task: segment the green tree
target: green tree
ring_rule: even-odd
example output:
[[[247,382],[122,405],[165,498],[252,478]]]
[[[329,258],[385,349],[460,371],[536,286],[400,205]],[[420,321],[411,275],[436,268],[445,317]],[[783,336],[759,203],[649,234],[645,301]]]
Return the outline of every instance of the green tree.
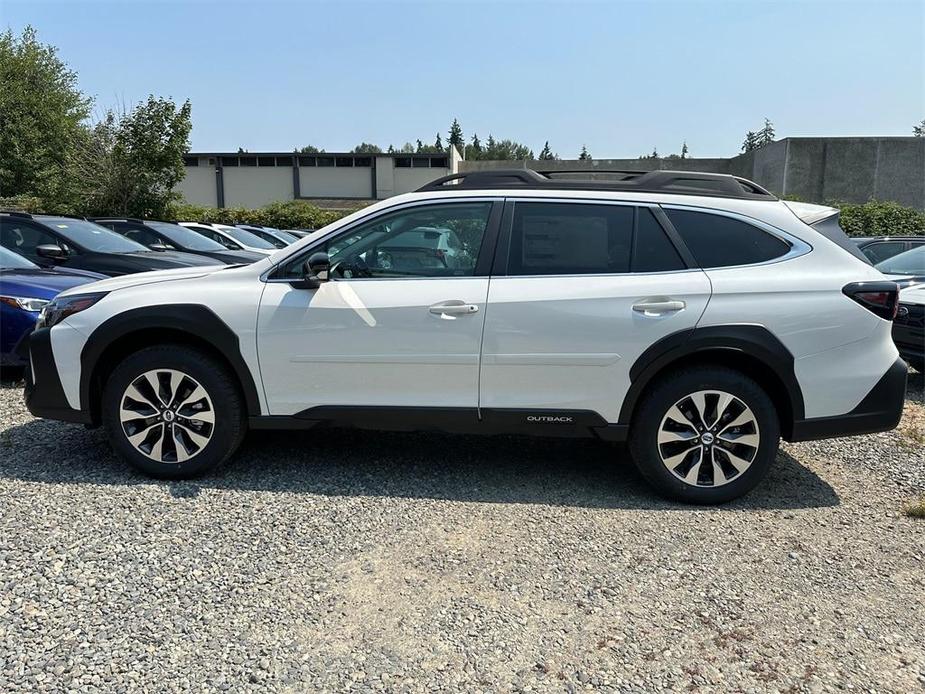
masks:
[[[582,161],[588,161],[592,160],[592,157],[587,149],[586,145],[582,145],[581,151],[578,158]]]
[[[359,154],[378,154],[382,153],[382,149],[377,145],[370,143],[362,142],[352,149],[350,153]]]
[[[470,145],[467,151],[467,158],[473,160],[481,159],[483,154],[483,148],[477,134],[474,134]]]
[[[916,137],[925,137],[925,119],[923,119],[920,124],[913,127],[913,135]]]
[[[456,118],[454,118],[448,133],[448,144],[456,147],[458,151],[462,151],[464,144],[463,132]]]
[[[316,147],[312,145],[307,145],[302,147],[297,150],[299,153],[306,154],[313,154],[324,153],[324,150]]]
[[[433,146],[437,151],[444,151],[444,147],[442,141],[439,131],[436,135],[435,142]]]
[[[773,125],[769,119],[765,117],[764,121],[764,125],[757,135],[757,146],[760,147],[773,142],[775,138],[775,131]]]
[[[507,161],[522,160],[533,160],[534,156],[533,151],[525,145],[509,139],[504,139],[497,142],[491,134],[486,143],[485,149],[481,158],[488,160],[503,160]]]
[[[681,160],[690,158],[689,157],[689,150],[685,140],[682,145],[680,156]]]
[[[741,152],[746,153],[754,150],[759,147],[757,134],[753,131],[748,131],[742,144],[741,148]]]
[[[0,195],[10,196],[27,194],[42,197],[50,207],[64,207],[62,198],[69,197],[70,187],[66,179],[68,155],[78,146],[92,102],[77,88],[77,76],[58,56],[56,47],[40,43],[33,28],[28,25],[18,37],[9,30],[0,35]]]
[[[173,190],[186,174],[182,156],[188,151],[191,126],[191,106],[188,100],[178,107],[172,100],[152,96],[124,114],[109,110],[101,121],[85,132],[80,146],[68,160],[74,188],[81,200],[79,211],[86,214],[123,214],[141,217],[163,217],[180,195]]]
[[[544,143],[544,147],[539,156],[539,160],[552,160],[557,158],[550,149],[548,140]]]
[[[399,151],[402,153],[410,154],[415,152],[415,146],[409,142],[405,142]],[[419,146],[422,144],[418,141]]]

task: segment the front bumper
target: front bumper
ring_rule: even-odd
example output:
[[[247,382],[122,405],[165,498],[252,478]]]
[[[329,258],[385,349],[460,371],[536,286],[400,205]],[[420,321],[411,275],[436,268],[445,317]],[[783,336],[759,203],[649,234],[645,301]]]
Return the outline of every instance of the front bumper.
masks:
[[[837,416],[796,420],[793,425],[793,430],[789,441],[803,441],[866,434],[891,430],[896,427],[900,420],[904,404],[908,371],[908,366],[902,358],[898,358],[860,403],[849,413]]]
[[[90,413],[71,408],[62,387],[52,349],[50,328],[41,328],[32,332],[27,342],[30,366],[26,370],[25,377],[24,400],[29,411],[37,417],[75,423],[92,424]]]

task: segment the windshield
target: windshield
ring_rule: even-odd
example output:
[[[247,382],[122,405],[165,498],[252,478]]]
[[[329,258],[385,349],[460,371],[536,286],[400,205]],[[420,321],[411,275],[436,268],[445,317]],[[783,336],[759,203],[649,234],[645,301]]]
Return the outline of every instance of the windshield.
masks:
[[[226,227],[222,226],[222,231],[241,243],[247,246],[264,249],[275,249],[274,245],[250,232],[236,227]]]
[[[925,275],[925,244],[907,251],[900,253],[881,262],[874,266],[884,274],[905,275]]]
[[[200,251],[222,251],[226,250],[221,244],[198,233],[181,226],[165,222],[151,221],[147,221],[145,224],[156,230],[172,242],[176,244],[182,249],[188,249]]]
[[[0,246],[0,268],[7,269],[36,269],[40,267],[23,257],[4,247]]]
[[[61,217],[46,217],[41,220],[67,239],[72,241],[77,245],[94,252],[109,253],[129,253],[150,250],[144,246],[124,237],[100,225],[83,220]]]

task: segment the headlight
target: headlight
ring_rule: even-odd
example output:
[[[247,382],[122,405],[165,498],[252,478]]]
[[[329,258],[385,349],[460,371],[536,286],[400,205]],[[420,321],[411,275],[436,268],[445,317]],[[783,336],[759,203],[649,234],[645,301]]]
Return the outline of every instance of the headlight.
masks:
[[[37,328],[48,328],[52,327],[69,316],[78,313],[91,307],[105,296],[107,292],[100,292],[91,294],[74,295],[63,297],[57,297],[46,304],[42,309],[36,325]]]
[[[17,309],[33,312],[42,310],[45,305],[48,304],[48,300],[44,299],[27,297],[7,296],[0,295],[0,303],[5,304]]]

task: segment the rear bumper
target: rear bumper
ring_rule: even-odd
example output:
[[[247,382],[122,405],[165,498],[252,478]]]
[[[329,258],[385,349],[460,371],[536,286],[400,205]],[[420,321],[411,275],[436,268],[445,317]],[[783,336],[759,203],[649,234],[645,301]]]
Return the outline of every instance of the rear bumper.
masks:
[[[29,411],[37,417],[76,423],[91,424],[91,413],[71,408],[64,393],[52,351],[50,329],[42,328],[31,333],[28,340],[28,348],[30,367],[26,369],[25,378],[24,400]]]
[[[796,420],[789,441],[803,441],[874,433],[890,430],[896,427],[901,417],[904,403],[908,370],[906,362],[899,357],[860,403],[849,413],[837,416]]]

